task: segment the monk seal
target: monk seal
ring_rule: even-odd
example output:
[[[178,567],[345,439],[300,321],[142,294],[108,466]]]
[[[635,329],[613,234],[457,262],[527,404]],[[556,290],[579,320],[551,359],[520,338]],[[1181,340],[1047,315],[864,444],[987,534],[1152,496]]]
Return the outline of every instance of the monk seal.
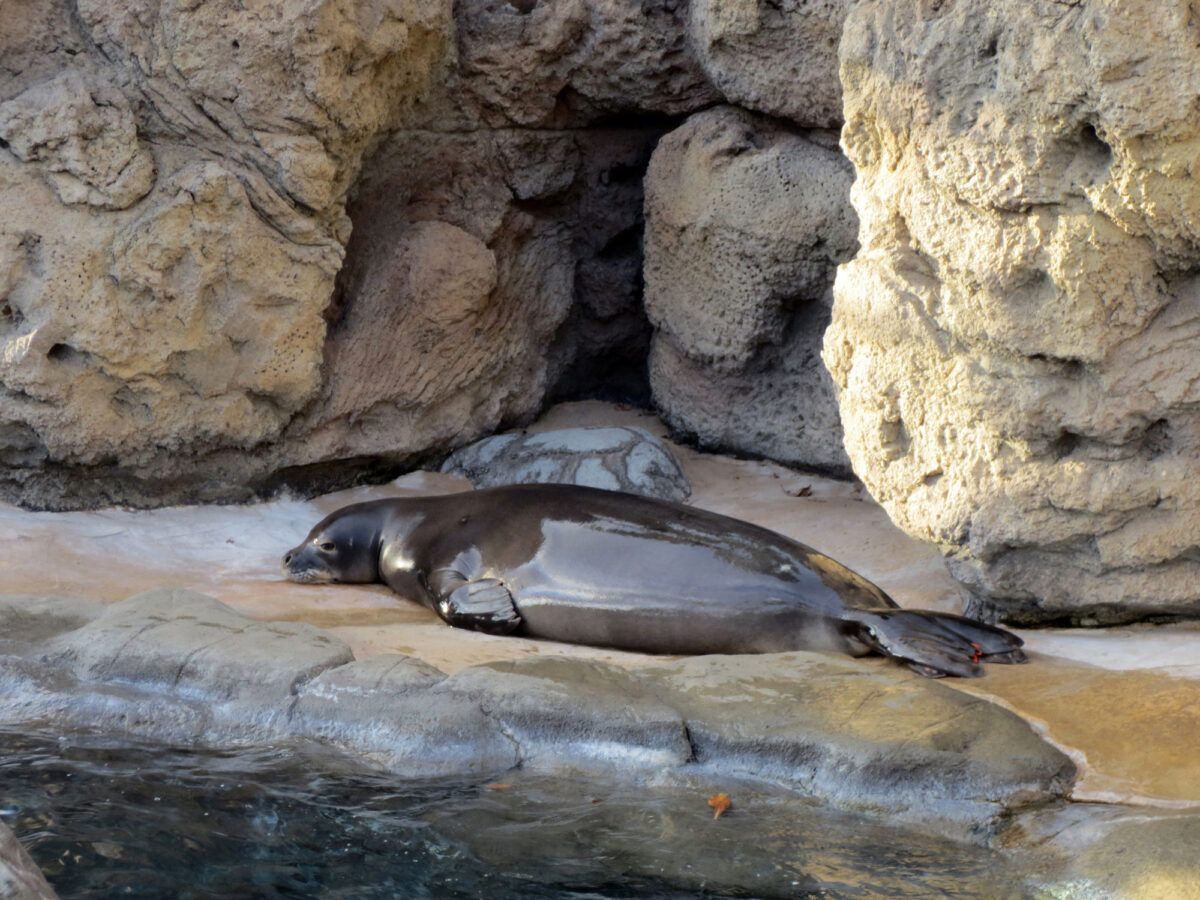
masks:
[[[981,676],[981,662],[1023,663],[1020,638],[1004,630],[956,615],[902,609],[877,585],[810,547],[750,523],[681,504],[614,491],[548,484],[507,486],[432,497],[385,499],[347,506],[325,518],[282,560],[285,575],[296,582],[385,583],[402,596],[422,602],[453,626],[497,634],[518,633],[532,637],[661,654],[750,653],[831,648],[857,655],[873,651],[901,660],[923,675]]]

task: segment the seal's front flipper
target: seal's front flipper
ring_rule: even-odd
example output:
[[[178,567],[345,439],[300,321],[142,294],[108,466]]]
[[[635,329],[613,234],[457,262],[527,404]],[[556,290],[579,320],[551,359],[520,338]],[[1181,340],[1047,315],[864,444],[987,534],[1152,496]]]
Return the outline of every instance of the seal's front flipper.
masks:
[[[878,652],[907,662],[912,670],[928,677],[952,676],[977,677],[984,674],[980,662],[1017,663],[1026,661],[1020,638],[1005,630],[956,615],[914,610],[863,611],[855,610],[853,614],[860,627],[858,637]]]
[[[437,612],[451,626],[493,634],[509,634],[521,625],[522,620],[508,588],[499,579],[487,578],[467,580],[459,573],[447,570],[438,570],[430,579],[430,586],[437,598]]]

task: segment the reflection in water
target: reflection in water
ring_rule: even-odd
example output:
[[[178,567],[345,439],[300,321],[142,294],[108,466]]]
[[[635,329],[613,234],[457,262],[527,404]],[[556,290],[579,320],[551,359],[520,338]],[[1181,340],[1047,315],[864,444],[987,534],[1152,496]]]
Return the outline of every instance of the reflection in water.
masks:
[[[0,819],[13,828],[65,900],[88,897],[347,897],[466,898],[734,897],[1019,896],[1000,859],[984,851],[915,836],[860,819],[740,791],[733,812],[714,823],[701,791],[613,784],[581,778],[515,777],[499,791],[477,783],[413,782],[363,769],[345,758],[315,749],[247,749],[235,754],[122,743],[98,736],[44,737],[0,732]]]

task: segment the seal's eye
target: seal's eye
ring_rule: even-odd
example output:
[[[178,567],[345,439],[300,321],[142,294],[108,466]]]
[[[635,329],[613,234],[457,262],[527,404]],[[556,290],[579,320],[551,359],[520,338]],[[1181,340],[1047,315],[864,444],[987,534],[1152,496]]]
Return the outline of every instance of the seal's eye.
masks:
[[[336,546],[334,542],[326,540],[318,544],[319,549],[326,552],[330,552],[336,549]]]

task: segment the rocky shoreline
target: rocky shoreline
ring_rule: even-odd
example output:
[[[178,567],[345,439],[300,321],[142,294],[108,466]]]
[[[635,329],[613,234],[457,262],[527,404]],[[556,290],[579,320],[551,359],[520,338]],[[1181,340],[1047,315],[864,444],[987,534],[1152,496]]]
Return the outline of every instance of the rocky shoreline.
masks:
[[[1169,877],[1200,885],[1200,867],[1180,862],[1200,825],[1200,814],[1070,801],[1076,765],[1009,710],[888,664],[808,652],[666,659],[632,669],[595,659],[549,656],[469,666],[449,675],[409,655],[381,654],[358,660],[339,638],[303,623],[255,621],[196,591],[161,589],[109,604],[50,598],[0,597],[0,725],[97,730],[136,740],[223,750],[310,742],[330,746],[401,778],[521,781],[554,775],[645,788],[649,797],[723,788],[783,803],[782,822],[808,808],[860,816],[864,823],[1008,855],[1025,880],[1014,896],[1050,896],[1063,879],[1102,892],[1138,874],[1162,878],[1162,858],[1176,861]],[[1116,869],[1103,848],[1133,847]]]
[[[251,621],[215,599],[190,591],[159,589],[108,605],[22,598],[0,600],[0,663],[0,722],[10,725],[53,721],[57,727],[93,728],[176,743],[223,746],[305,739],[329,743],[410,777],[489,775],[513,769],[686,773],[697,766],[708,775],[760,780],[844,810],[866,812],[974,842],[987,842],[1001,820],[1019,809],[1064,797],[1076,767],[1012,712],[894,668],[814,653],[691,658],[631,671],[602,661],[548,657],[471,666],[449,676],[415,658],[387,653],[356,661],[346,643],[307,624]]]

